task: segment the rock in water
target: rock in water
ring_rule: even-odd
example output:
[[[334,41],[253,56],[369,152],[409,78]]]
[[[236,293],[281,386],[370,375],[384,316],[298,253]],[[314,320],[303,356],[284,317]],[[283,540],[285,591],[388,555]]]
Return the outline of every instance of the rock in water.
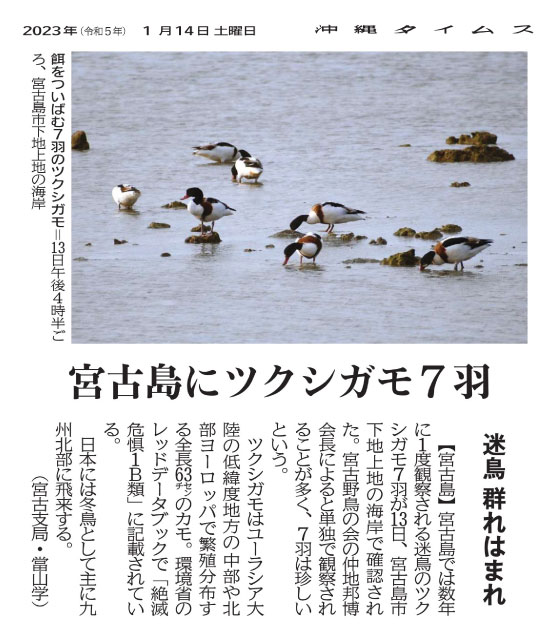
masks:
[[[77,150],[88,150],[90,147],[85,131],[80,130],[72,133],[71,144],[71,148]]]
[[[413,229],[409,227],[403,227],[394,232],[395,237],[396,236],[403,237],[411,237],[415,235],[416,231]]]
[[[434,162],[471,162],[482,163],[510,161],[515,159],[513,155],[501,148],[496,146],[482,145],[474,145],[459,149],[449,149],[437,150],[433,152],[428,156],[427,160]]]
[[[416,238],[427,240],[435,240],[439,239],[444,235],[437,229],[435,229],[431,231],[417,232],[415,235]]]
[[[156,229],[170,228],[170,224],[159,222],[155,222],[154,220],[147,228]]]
[[[415,249],[411,249],[401,253],[397,253],[381,260],[381,264],[385,265],[396,266],[403,266],[412,267],[416,266],[420,262],[420,258],[415,255]]]
[[[187,205],[180,201],[173,201],[169,203],[162,205],[161,209],[162,208],[172,209],[181,208],[187,208]]]
[[[196,226],[192,228],[191,227],[191,232],[201,232],[201,231],[205,233],[211,230],[211,226],[207,225],[202,225],[202,229],[200,224]]]
[[[446,138],[446,144],[476,145],[497,144],[497,135],[484,131],[477,131],[470,134],[471,135],[461,134],[459,138],[453,136]]]
[[[379,259],[371,258],[350,258],[352,259],[343,260],[342,264],[356,264],[375,263],[379,263],[380,261]]]
[[[213,232],[208,234],[202,235],[194,235],[189,237],[185,239],[185,243],[203,244],[205,243],[216,244],[221,242],[221,238],[217,232]]]
[[[298,238],[303,237],[304,234],[298,231],[294,231],[290,229],[286,229],[273,234],[268,237],[275,238]]]
[[[455,181],[450,184],[451,187],[457,187],[455,188],[463,187],[467,187],[471,186],[469,182],[459,182]]]
[[[436,230],[438,230],[446,234],[453,233],[457,233],[462,231],[462,227],[458,225],[454,224],[446,224],[444,225],[443,225]]]

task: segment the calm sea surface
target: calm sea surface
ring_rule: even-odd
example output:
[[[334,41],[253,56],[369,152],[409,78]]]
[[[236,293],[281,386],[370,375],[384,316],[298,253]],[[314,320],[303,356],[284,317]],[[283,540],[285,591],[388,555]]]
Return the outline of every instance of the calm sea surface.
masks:
[[[527,337],[527,110],[526,57],[524,53],[77,53],[73,55],[73,130],[85,129],[92,149],[72,154],[73,200],[73,341],[79,343],[523,343]],[[330,200],[368,211],[368,220],[336,226],[335,231],[362,234],[369,238],[349,245],[325,241],[317,266],[300,267],[297,255],[283,268],[283,248],[293,240],[270,238],[315,203]],[[392,235],[403,225],[423,232],[446,223],[460,224],[464,234],[495,239],[492,247],[465,263],[465,272],[454,272],[449,265],[422,272],[415,268],[395,268],[372,263],[346,265],[344,259],[381,258],[413,247],[420,256],[430,249],[432,242]],[[197,220],[185,210],[162,210],[161,205],[180,198],[191,185],[237,209],[235,215],[215,222],[223,243],[214,246],[184,244]],[[516,161],[487,164],[426,162],[432,150],[446,148],[445,137],[486,129],[498,135],[498,145],[513,153]],[[216,165],[190,154],[193,145],[226,140],[262,159],[262,186],[231,183],[230,165]],[[131,183],[143,192],[133,214],[117,210],[110,191],[119,183]],[[147,229],[152,221],[170,223],[170,229]],[[323,225],[303,225],[301,231],[323,232]],[[370,238],[386,237],[387,246],[369,245]],[[452,181],[470,181],[469,188],[450,188]],[[127,244],[115,246],[112,239],[127,239]]]

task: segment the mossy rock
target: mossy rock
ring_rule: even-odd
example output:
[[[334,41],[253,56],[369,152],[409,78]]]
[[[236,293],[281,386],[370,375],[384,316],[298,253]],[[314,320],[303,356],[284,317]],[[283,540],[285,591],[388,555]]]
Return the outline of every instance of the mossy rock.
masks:
[[[431,231],[417,232],[415,235],[416,238],[427,240],[435,240],[439,239],[444,235],[437,229],[435,229]]]
[[[380,263],[380,259],[370,258],[351,258],[353,259],[348,259],[343,261],[342,263],[345,264],[354,264],[375,263]]]
[[[119,245],[124,244],[128,242],[127,240],[120,240],[116,238],[114,238],[114,245]]]
[[[363,239],[368,239],[367,236],[363,235],[355,235],[354,238],[356,241],[365,240]]]
[[[212,244],[216,244],[221,242],[221,238],[217,232],[212,232],[212,233],[201,235],[194,235],[189,237],[185,239],[185,243],[203,244],[207,243]]]
[[[88,259],[86,257],[80,256],[72,259],[74,260],[72,261],[83,262],[88,261]]]
[[[187,205],[180,201],[173,201],[169,203],[162,205],[162,207],[160,208],[172,209],[187,208]]]
[[[323,241],[331,243],[335,245],[338,244],[346,243],[354,241],[358,239],[358,236],[355,236],[353,232],[337,234],[333,232],[330,232],[323,237]]]
[[[446,144],[476,145],[497,144],[497,135],[484,131],[477,131],[470,134],[471,135],[461,134],[459,137],[451,136],[446,139]]]
[[[381,264],[385,265],[396,266],[400,266],[413,267],[419,264],[420,258],[415,255],[415,249],[411,249],[404,252],[394,254],[382,260]]]
[[[514,156],[505,150],[497,146],[481,145],[475,145],[459,149],[451,149],[437,150],[433,152],[428,156],[427,160],[434,162],[463,162],[484,163],[508,161],[515,160]]]
[[[85,131],[80,130],[73,133],[71,139],[71,148],[75,150],[89,150],[90,146]]]
[[[454,224],[446,224],[441,226],[436,229],[446,234],[453,233],[457,233],[462,231],[462,227],[458,225]]]
[[[415,235],[416,231],[413,229],[409,227],[402,227],[392,234],[399,237],[412,237]]]
[[[271,249],[275,248],[275,244],[268,244],[264,246],[266,247],[264,248]]]
[[[470,134],[471,135],[461,134],[459,138],[459,144],[463,144],[484,145],[490,144],[492,145],[497,143],[497,135],[491,133],[486,131],[477,131]]]
[[[159,229],[170,228],[170,224],[158,222],[152,222],[148,227],[148,228],[155,229]]]
[[[274,234],[269,236],[269,237],[276,238],[298,238],[303,237],[304,234],[300,232],[291,230],[292,229],[285,229]]]
[[[455,181],[450,184],[451,187],[459,188],[462,187],[467,187],[471,186],[469,182],[459,182]]]
[[[211,230],[211,226],[210,225],[200,225],[200,224],[196,226],[192,228],[191,227],[191,232],[201,232],[201,231],[205,233]]]
[[[377,239],[372,239],[369,243],[369,244],[378,245],[385,245],[387,244],[387,240],[386,239],[382,237],[378,237]]]
[[[401,148],[411,147],[411,144],[407,143],[405,144],[403,144],[397,145]]]

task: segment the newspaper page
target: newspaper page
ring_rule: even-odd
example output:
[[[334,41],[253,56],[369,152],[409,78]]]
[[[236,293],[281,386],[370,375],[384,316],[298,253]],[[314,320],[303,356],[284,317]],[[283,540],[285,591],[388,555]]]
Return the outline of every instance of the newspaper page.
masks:
[[[8,293],[4,307],[4,459],[2,466],[4,577],[2,581],[3,635],[22,637],[130,633],[134,636],[341,636],[348,634],[406,637],[417,631],[461,638],[479,634],[555,636],[557,552],[541,553],[556,531],[557,371],[556,163],[552,156],[557,115],[554,10],[540,3],[332,2],[153,4],[99,2],[89,5],[65,2],[5,6],[3,37],[4,110],[9,157],[4,160],[5,217],[16,215],[18,233],[7,238]]]

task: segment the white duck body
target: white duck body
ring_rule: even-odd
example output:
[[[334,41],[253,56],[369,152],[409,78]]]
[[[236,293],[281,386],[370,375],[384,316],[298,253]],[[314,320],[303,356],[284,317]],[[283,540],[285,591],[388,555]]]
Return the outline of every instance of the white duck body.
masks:
[[[203,235],[204,222],[212,222],[212,232],[213,230],[215,221],[223,217],[232,215],[236,211],[223,202],[214,198],[205,198],[202,190],[197,187],[191,187],[186,190],[185,196],[180,199],[187,202],[187,210],[201,222],[200,229]]]
[[[187,205],[187,210],[198,219],[206,222],[215,221],[223,217],[233,215],[234,209],[231,208],[226,204],[214,198],[205,198],[205,202],[211,205],[211,209],[203,203],[196,203],[193,198],[189,198]]]
[[[439,242],[434,246],[433,250],[427,253],[421,260],[420,267],[422,271],[428,264],[438,265],[442,265],[447,263],[454,264],[456,270],[459,263],[463,269],[463,262],[468,260],[487,248],[492,244],[493,240],[489,239],[480,239],[472,237],[449,237]]]
[[[312,258],[316,256],[320,250],[320,245],[312,241],[308,241],[303,238],[311,238],[318,239],[317,234],[310,234],[312,233],[304,235],[302,239],[301,246],[298,250],[298,253],[304,257],[308,258]]]
[[[241,157],[237,159],[233,168],[232,169],[233,181],[237,180],[240,184],[243,179],[252,179],[256,183],[263,171],[263,167],[261,161],[254,157],[244,150],[240,150],[239,153]]]
[[[310,211],[307,222],[311,224],[318,223],[337,224],[350,222],[364,219],[364,212],[344,206],[344,205],[332,202],[326,202],[319,205],[314,205]]]
[[[193,147],[193,155],[204,157],[218,163],[233,162],[238,158],[238,149],[233,145],[226,142],[219,142],[211,144]]]
[[[292,221],[290,225],[291,230],[295,230],[304,222],[311,224],[327,224],[327,232],[332,230],[335,224],[351,222],[365,219],[365,215],[364,211],[351,208],[341,204],[329,201],[322,204],[316,204],[312,206],[308,215],[299,216]]]
[[[303,261],[303,258],[313,259],[313,262],[322,249],[322,243],[319,235],[315,233],[308,233],[297,240],[297,242],[292,243],[285,247],[284,252],[285,257],[284,264],[285,266],[293,253],[297,251],[300,256],[300,265]]]
[[[141,195],[141,191],[132,186],[127,184],[121,184],[113,188],[112,192],[112,196],[115,202],[121,207],[127,208],[131,208]]]

